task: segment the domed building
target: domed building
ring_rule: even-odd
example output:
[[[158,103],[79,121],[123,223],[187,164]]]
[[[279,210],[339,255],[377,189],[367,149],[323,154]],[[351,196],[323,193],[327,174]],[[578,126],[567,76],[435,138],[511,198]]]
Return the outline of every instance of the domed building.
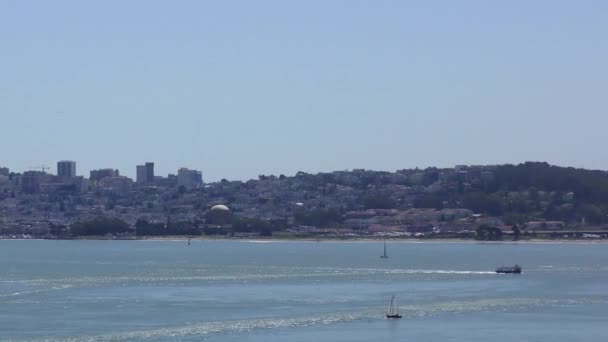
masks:
[[[220,204],[216,205],[215,205],[210,208],[210,211],[225,211],[229,212],[230,210],[227,206]]]
[[[213,225],[227,225],[231,224],[232,220],[232,212],[227,206],[220,204],[211,207],[208,211],[206,215],[206,223]]]

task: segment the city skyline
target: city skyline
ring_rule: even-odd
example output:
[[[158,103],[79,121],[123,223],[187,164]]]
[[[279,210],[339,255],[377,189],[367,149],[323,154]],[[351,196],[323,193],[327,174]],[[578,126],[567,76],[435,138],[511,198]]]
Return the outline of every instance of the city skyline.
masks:
[[[129,176],[120,170],[112,168],[99,168],[78,172],[77,161],[71,160],[61,160],[56,163],[56,169],[43,164],[32,167],[26,170],[14,170],[8,165],[0,165],[0,174],[8,176],[11,173],[18,174],[22,174],[26,172],[40,172],[68,179],[69,178],[83,177],[93,179],[108,177]],[[155,176],[163,177],[165,175],[155,174],[154,170],[155,162],[146,162],[142,165],[135,165],[135,177],[129,177],[138,182],[136,183],[149,184],[154,182]],[[168,176],[174,176],[179,178],[180,174],[187,178],[200,178],[202,171],[186,168],[188,167],[181,167],[174,172],[165,174]]]
[[[9,173],[20,174],[27,172],[42,172],[50,175],[68,178],[83,177],[87,179],[95,179],[99,175],[105,177],[112,173],[112,177],[126,177],[133,180],[134,182],[144,184],[149,183],[153,183],[155,178],[178,177],[182,172],[190,177],[191,172],[196,173],[195,177],[201,177],[205,174],[205,170],[185,167],[179,167],[174,170],[170,170],[165,173],[159,173],[155,171],[156,163],[148,161],[140,165],[133,165],[134,172],[126,172],[118,168],[106,167],[99,167],[88,170],[80,170],[77,166],[79,162],[71,160],[59,160],[54,168],[44,164],[33,166],[24,170],[15,169],[9,164],[0,164],[0,170],[8,176]],[[300,170],[291,174],[287,174],[272,172],[265,174],[260,174],[253,177],[242,179],[229,179],[222,176],[220,179],[208,180],[207,183],[214,183],[222,180],[235,181],[245,181],[253,179],[257,179],[261,176],[273,176],[277,177],[282,176],[293,177],[299,172],[303,172],[311,174],[315,174],[339,172],[348,172],[357,170],[361,170],[377,172],[388,172],[392,173],[404,170],[447,169],[457,169],[460,167],[473,167],[477,166],[482,167],[494,166],[523,165],[529,163],[545,163],[552,166],[578,169],[592,171],[601,171],[608,172],[608,169],[594,169],[569,165],[552,164],[544,160],[523,160],[515,163],[506,162],[491,164],[485,164],[481,163],[475,164],[460,163],[452,165],[430,165],[423,167],[404,167],[392,170],[373,168],[359,168],[326,170],[322,170],[311,172]],[[69,175],[62,175],[61,164],[65,164],[69,163],[73,168]],[[144,173],[138,175],[138,172]]]
[[[0,12],[0,35],[7,53],[0,56],[0,114],[3,130],[0,141],[4,147],[1,161],[19,171],[64,159],[77,160],[82,171],[112,166],[134,179],[137,161],[154,160],[158,174],[167,174],[183,167],[204,170],[206,180],[255,178],[260,174],[289,174],[360,168],[390,170],[415,167],[513,163],[529,160],[546,161],[550,164],[608,170],[608,153],[594,147],[603,145],[607,121],[608,97],[608,50],[602,34],[608,30],[608,3],[600,1],[577,2],[559,1],[518,2],[501,4],[473,1],[438,3],[308,1],[300,4],[271,2],[229,4],[184,1],[181,6],[160,2],[3,2]]]

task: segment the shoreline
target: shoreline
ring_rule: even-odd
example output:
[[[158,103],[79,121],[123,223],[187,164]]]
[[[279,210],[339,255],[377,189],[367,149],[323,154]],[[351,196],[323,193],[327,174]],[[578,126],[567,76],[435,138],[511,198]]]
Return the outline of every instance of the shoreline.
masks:
[[[7,240],[52,240],[68,241],[72,240],[77,241],[91,240],[100,241],[163,241],[184,242],[188,240],[203,242],[231,242],[254,243],[292,243],[296,242],[307,243],[379,243],[384,241],[384,238],[316,238],[312,237],[280,238],[265,237],[255,238],[233,238],[229,237],[195,236],[190,237],[180,236],[148,236],[129,238],[109,238],[102,236],[88,236],[84,237],[64,238],[30,238],[0,239],[0,241]],[[482,240],[455,238],[420,239],[412,238],[402,239],[400,238],[390,238],[385,241],[392,244],[396,243],[403,244],[445,243],[464,244],[568,244],[608,244],[608,239],[526,239],[514,241],[512,240]]]
[[[599,240],[583,239],[574,240],[555,239],[551,240],[545,239],[533,239],[513,241],[503,240],[494,241],[467,239],[439,239],[386,239],[387,243],[392,244],[396,243],[401,244],[451,243],[458,244],[608,244],[608,239]],[[270,238],[258,238],[260,239],[245,238],[241,239],[237,238],[213,238],[200,237],[196,238],[191,238],[191,241],[218,241],[233,242],[256,243],[291,243],[295,242],[310,243],[382,243],[385,239],[363,238],[339,239],[329,238],[325,239],[305,238],[276,239]],[[187,238],[173,237],[153,237],[137,239],[135,240],[164,241],[178,241],[187,240]]]

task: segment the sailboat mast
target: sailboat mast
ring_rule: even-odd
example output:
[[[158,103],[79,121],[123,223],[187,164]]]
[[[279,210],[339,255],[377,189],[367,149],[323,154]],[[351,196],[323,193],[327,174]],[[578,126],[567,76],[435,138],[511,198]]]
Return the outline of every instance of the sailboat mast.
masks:
[[[388,315],[394,315],[396,311],[396,302],[394,294],[391,298],[391,299],[388,310]]]
[[[387,252],[386,239],[385,237],[384,242],[384,251],[380,258],[384,259],[388,258]]]

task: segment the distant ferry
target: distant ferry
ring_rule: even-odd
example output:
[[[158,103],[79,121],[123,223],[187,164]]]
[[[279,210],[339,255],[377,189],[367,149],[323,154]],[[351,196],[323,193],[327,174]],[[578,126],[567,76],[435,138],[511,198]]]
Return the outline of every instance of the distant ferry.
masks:
[[[496,273],[500,273],[509,274],[513,273],[514,274],[520,274],[522,271],[521,267],[519,265],[515,265],[513,266],[503,266],[499,267],[496,269]]]

